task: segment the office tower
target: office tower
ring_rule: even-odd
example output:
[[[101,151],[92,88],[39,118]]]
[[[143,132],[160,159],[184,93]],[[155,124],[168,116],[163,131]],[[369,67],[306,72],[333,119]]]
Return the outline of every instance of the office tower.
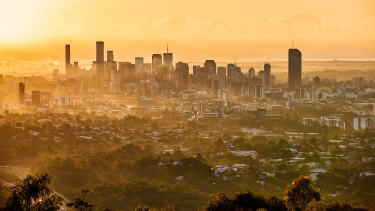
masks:
[[[270,85],[271,69],[271,65],[269,63],[265,63],[264,66],[264,77],[265,87],[269,87]]]
[[[97,41],[96,44],[96,61],[97,63],[104,62],[104,42],[100,41]]]
[[[217,68],[217,74],[218,78],[217,76],[219,83],[219,88],[225,88],[226,86],[226,68],[221,66]]]
[[[144,58],[142,57],[135,57],[135,65],[137,70],[142,68],[142,66],[144,62]]]
[[[189,66],[187,63],[179,62],[177,63],[176,64],[176,81],[177,85],[176,86],[178,90],[188,89],[188,82],[189,70]]]
[[[70,46],[71,45],[67,44],[65,46],[65,74],[68,76],[72,76],[72,66],[70,60]]]
[[[289,49],[288,54],[288,81],[289,89],[295,89],[300,87],[301,85],[302,62],[302,57],[301,52],[297,49],[291,48],[293,49]]]
[[[150,63],[143,63],[142,67],[142,71],[144,75],[144,77],[146,80],[150,80],[151,78],[151,74],[152,64]]]
[[[265,84],[265,72],[266,71],[262,70],[258,72],[258,78],[260,78],[262,82],[261,84],[264,86]]]
[[[212,79],[212,92],[216,97],[218,95],[219,85],[219,80],[218,79],[214,79],[213,81]]]
[[[157,75],[160,70],[162,63],[162,55],[160,54],[153,54],[152,57],[152,73],[153,75]]]
[[[251,68],[249,68],[248,72],[248,76],[249,78],[253,78],[255,75],[255,70],[252,66]]]
[[[144,58],[142,57],[135,57],[135,61],[136,75],[137,81],[144,80],[146,79],[146,75],[143,72],[143,68]]]
[[[237,81],[237,83],[241,81],[243,75],[240,67],[238,66],[234,66],[233,78],[236,83]]]
[[[136,81],[136,71],[135,64],[132,64],[128,62],[119,62],[119,66],[120,78],[121,84],[128,83],[135,83]]]
[[[227,77],[228,81],[232,81],[234,79],[235,65],[236,64],[228,64],[227,67]]]
[[[25,83],[21,83],[23,82],[19,83],[19,102],[20,104],[24,104],[25,102]]]
[[[256,98],[260,99],[264,98],[264,93],[265,95],[264,90],[264,86],[256,86]]]
[[[114,57],[113,52],[112,50],[107,50],[107,62],[113,62],[114,61]],[[104,46],[103,47],[104,49]]]
[[[205,68],[201,67],[198,65],[194,65],[193,68],[193,80],[195,84],[201,86],[206,84],[207,75],[206,74]]]
[[[41,91],[36,90],[32,91],[32,105],[35,106],[40,106],[41,104],[40,92]]]
[[[216,76],[216,62],[213,60],[206,60],[204,64],[204,67],[206,71],[206,75],[207,74],[209,79],[211,80],[215,78],[214,76]]]
[[[104,66],[104,42],[100,41],[97,41],[96,44],[96,72],[97,88],[99,92],[102,92],[104,88],[105,79]]]
[[[168,44],[167,46],[167,53],[163,53],[163,63],[164,65],[168,65],[173,67],[173,53],[169,53]]]

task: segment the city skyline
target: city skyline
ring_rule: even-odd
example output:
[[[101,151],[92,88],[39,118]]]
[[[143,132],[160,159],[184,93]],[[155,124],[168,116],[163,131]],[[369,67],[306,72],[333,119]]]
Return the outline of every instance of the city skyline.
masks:
[[[290,48],[293,41],[296,47],[304,50],[304,60],[329,60],[333,59],[352,60],[373,60],[375,56],[375,27],[373,20],[375,16],[371,8],[374,8],[374,2],[368,0],[343,2],[327,1],[302,2],[289,0],[284,3],[272,2],[273,7],[268,7],[269,1],[248,1],[238,0],[231,3],[227,1],[177,2],[166,0],[157,3],[152,1],[131,1],[123,2],[114,0],[104,3],[97,1],[88,3],[65,1],[43,2],[38,0],[31,2],[18,0],[5,3],[0,10],[0,28],[0,58],[9,57],[17,59],[46,59],[59,60],[63,58],[59,46],[68,43],[75,46],[72,51],[78,60],[92,59],[91,50],[95,48],[89,43],[99,40],[105,40],[109,49],[116,49],[118,58],[126,58],[149,55],[155,52],[164,52],[168,43],[172,52],[178,52],[177,58],[184,58],[190,61],[209,57],[216,60],[231,61],[236,59],[240,61],[259,60],[286,60],[284,48]],[[100,14],[96,13],[103,8]]]

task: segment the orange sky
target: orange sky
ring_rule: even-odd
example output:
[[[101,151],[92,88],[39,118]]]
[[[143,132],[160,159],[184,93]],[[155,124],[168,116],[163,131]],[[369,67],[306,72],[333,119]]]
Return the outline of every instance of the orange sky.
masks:
[[[375,59],[375,1],[371,0],[273,0],[157,0],[11,0],[0,0],[0,58],[12,57],[18,59],[49,59],[62,60],[64,56],[64,43],[71,43],[72,60],[95,59],[95,40],[105,41],[105,48],[114,50],[115,58],[119,59],[143,56],[147,59],[154,53],[163,53],[168,43],[177,60],[190,61],[200,61],[208,58],[231,61],[235,59],[245,61],[254,59],[263,60],[287,60],[287,51],[294,39],[295,46],[302,51],[304,59]]]

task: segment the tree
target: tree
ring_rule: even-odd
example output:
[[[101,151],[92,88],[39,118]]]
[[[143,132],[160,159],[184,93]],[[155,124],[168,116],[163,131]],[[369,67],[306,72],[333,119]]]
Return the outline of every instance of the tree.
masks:
[[[281,200],[275,197],[272,197],[256,195],[250,192],[237,192],[229,198],[222,193],[219,194],[214,198],[207,202],[203,209],[203,210],[212,211],[236,210],[253,210],[264,209],[272,211],[281,211],[286,210],[283,200]]]
[[[5,186],[1,184],[0,185],[0,211],[1,209],[5,204],[7,199],[7,195],[6,197],[8,190],[9,189]]]
[[[8,200],[6,204],[6,210],[17,210],[21,211],[26,210],[49,210],[47,211],[59,210],[62,200],[58,195],[54,194],[49,186],[51,181],[47,174],[42,174],[44,175],[36,176],[28,175],[25,179],[18,181],[16,185],[11,188],[11,195]]]
[[[68,203],[67,206],[74,209],[74,210],[83,211],[91,211],[92,209],[92,204],[91,206],[88,202],[84,201],[88,192],[90,192],[87,190],[81,190],[81,197],[79,197],[74,199],[74,202]]]
[[[290,210],[300,211],[305,210],[305,209],[309,202],[313,200],[319,201],[321,196],[320,190],[314,187],[313,181],[312,181],[311,177],[305,176],[301,176],[293,180],[292,184],[287,186],[284,199],[285,199],[285,203],[289,211]]]
[[[306,210],[313,211],[367,211],[368,209],[364,207],[353,207],[352,205],[344,203],[339,203],[335,202],[331,203],[324,203],[320,201],[317,201],[313,200],[307,205]]]

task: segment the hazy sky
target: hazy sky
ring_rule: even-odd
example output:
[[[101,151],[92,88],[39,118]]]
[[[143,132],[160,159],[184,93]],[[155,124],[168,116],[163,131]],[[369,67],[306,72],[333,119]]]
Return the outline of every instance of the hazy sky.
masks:
[[[95,59],[95,40],[105,41],[105,48],[114,50],[115,59],[143,56],[148,60],[152,53],[160,53],[165,51],[167,42],[177,59],[185,61],[212,59],[245,61],[253,59],[264,60],[287,59],[287,51],[294,41],[296,47],[302,51],[304,59],[375,59],[375,0],[369,0],[262,0],[102,0],[0,0],[0,58],[10,57],[22,59],[33,59],[46,58],[60,60],[64,59],[64,43],[71,43],[72,60]]]

